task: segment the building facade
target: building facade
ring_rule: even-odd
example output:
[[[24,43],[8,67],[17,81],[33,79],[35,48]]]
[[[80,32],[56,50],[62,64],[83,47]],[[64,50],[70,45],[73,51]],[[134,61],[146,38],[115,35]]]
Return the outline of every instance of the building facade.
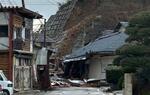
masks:
[[[33,49],[32,39],[33,21],[33,19],[35,18],[39,18],[43,17],[39,14],[25,8],[19,7],[1,7],[0,10],[0,59],[2,59],[2,61],[0,63],[0,69],[3,70],[9,80],[13,81],[14,85],[14,88],[17,90],[23,90],[32,88],[32,59],[33,53],[32,55]]]

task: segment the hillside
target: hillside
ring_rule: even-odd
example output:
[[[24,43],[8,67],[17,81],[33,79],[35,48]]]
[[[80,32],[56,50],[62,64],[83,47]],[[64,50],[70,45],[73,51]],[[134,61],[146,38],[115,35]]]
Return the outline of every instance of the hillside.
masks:
[[[58,13],[66,13],[66,15],[61,15],[62,17],[66,17],[61,31],[53,31],[54,35],[52,35],[59,39],[55,46],[58,48],[58,52],[57,55],[61,57],[72,52],[72,51],[76,50],[81,47],[82,47],[95,39],[103,33],[101,31],[108,29],[107,30],[115,29],[113,28],[121,21],[128,21],[129,17],[138,12],[149,9],[150,1],[148,0],[72,0],[61,7],[60,8],[56,15],[53,16],[58,16]],[[51,36],[52,32],[52,31],[48,31]],[[72,2],[74,3],[70,3],[70,2]]]

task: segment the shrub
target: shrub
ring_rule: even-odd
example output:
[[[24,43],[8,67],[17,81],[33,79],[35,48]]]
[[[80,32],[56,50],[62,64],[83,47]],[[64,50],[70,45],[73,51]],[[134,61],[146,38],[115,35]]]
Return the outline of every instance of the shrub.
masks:
[[[117,88],[121,89],[122,88],[123,76],[123,72],[121,68],[119,66],[117,69],[117,66],[110,66],[112,67],[109,66],[106,71],[106,78],[107,82],[117,86]]]

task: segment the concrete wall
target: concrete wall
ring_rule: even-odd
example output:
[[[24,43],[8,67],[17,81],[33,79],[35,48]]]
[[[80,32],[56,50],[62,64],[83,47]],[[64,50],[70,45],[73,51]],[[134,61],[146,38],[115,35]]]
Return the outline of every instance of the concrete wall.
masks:
[[[106,68],[108,64],[112,64],[113,60],[115,57],[116,56],[107,56],[103,57],[97,56],[95,56],[91,58],[89,62],[90,66],[89,64],[89,78],[104,79],[106,79],[105,67]]]
[[[124,84],[125,86],[124,91],[124,95],[132,95],[133,93],[133,89],[132,91],[133,87],[132,82],[133,76],[134,75],[130,73],[126,73],[124,76]]]

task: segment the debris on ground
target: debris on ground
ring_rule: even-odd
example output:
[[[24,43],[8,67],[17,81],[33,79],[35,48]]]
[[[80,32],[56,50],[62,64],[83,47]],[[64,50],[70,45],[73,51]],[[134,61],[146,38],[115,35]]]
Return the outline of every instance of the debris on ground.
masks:
[[[51,78],[50,82],[51,80],[51,86],[52,88],[63,87],[70,87],[70,84],[67,82],[69,81],[63,78],[61,78],[56,75],[52,76],[54,77],[51,76],[50,80]]]
[[[86,83],[82,80],[74,80],[68,79],[68,80],[71,85],[71,86],[75,86],[79,87],[85,85]]]

